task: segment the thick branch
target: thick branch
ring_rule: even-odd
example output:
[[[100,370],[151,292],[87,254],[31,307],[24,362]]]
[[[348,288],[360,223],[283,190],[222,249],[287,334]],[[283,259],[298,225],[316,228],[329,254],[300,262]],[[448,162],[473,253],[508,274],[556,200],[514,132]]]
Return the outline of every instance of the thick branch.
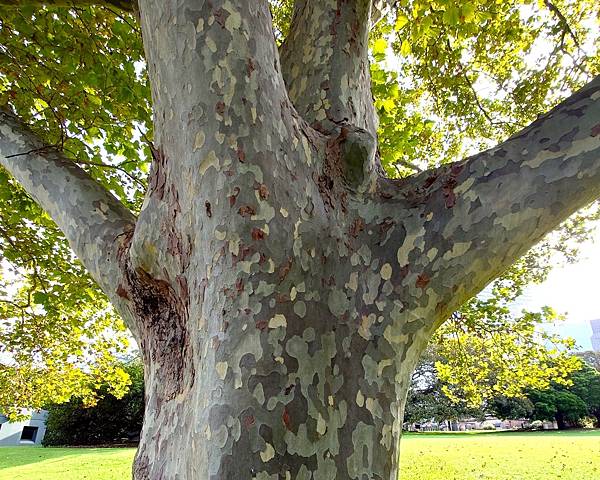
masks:
[[[485,285],[513,263],[545,235],[570,215],[600,196],[600,76],[518,134],[496,147],[461,162],[423,173],[400,182],[383,186],[381,194],[386,198],[382,214],[390,214],[395,208],[394,218],[406,218],[406,207],[413,212],[405,222],[406,236],[398,237],[397,261],[406,272],[415,272],[405,278],[424,303],[428,302],[428,310],[437,312],[430,320],[438,324],[464,301],[480,291]]]
[[[15,7],[32,6],[40,6],[44,5],[51,6],[79,6],[102,5],[115,7],[125,11],[133,11],[136,0],[0,0],[0,5],[3,6]]]
[[[140,4],[141,21],[152,89],[155,130],[155,150],[146,203],[140,216],[132,246],[133,261],[155,277],[166,278],[164,264],[172,264],[177,249],[172,244],[192,244],[198,231],[190,226],[177,223],[184,218],[197,218],[199,223],[205,218],[203,210],[197,208],[198,198],[208,201],[210,190],[218,186],[214,179],[207,182],[204,173],[215,174],[241,162],[254,163],[264,161],[265,172],[273,171],[273,163],[269,156],[272,145],[283,144],[290,141],[293,110],[288,100],[279,66],[277,49],[273,35],[268,0],[215,0],[208,2],[193,0],[170,1],[142,0]],[[179,266],[176,272],[167,272],[173,278],[181,273]],[[175,242],[164,232],[172,232],[171,237],[182,238]]]
[[[282,70],[292,102],[301,115],[310,123],[322,130],[333,131],[336,125],[349,124],[367,131],[375,138],[377,127],[377,118],[372,99],[368,55],[368,41],[371,12],[371,0],[359,0],[348,2],[333,0],[296,0],[290,32],[281,50]]]
[[[63,157],[61,153],[51,147],[46,146],[13,114],[0,110],[0,162],[53,219],[66,236],[73,250],[100,286],[117,306],[121,303],[116,293],[116,289],[121,279],[122,273],[117,260],[117,253],[125,234],[133,230],[135,218],[120,202],[73,162]]]

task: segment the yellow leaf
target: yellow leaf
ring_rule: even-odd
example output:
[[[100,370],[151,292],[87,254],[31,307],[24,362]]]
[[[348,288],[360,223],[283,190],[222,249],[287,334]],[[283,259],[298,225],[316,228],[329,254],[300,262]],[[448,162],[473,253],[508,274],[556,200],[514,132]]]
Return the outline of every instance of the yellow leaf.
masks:
[[[401,45],[400,52],[403,56],[407,56],[410,54],[411,50],[411,46],[408,40],[404,39]]]
[[[408,17],[401,13],[399,13],[395,23],[395,30],[398,31],[404,27],[408,22]]]
[[[373,51],[374,54],[384,54],[387,48],[387,43],[385,39],[381,38],[379,38],[374,42]]]

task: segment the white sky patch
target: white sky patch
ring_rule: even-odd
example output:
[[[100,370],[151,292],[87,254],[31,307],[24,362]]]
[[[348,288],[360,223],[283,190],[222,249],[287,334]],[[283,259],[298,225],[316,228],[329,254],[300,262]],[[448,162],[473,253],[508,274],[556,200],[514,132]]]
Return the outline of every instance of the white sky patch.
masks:
[[[560,314],[564,314],[566,319],[553,325],[547,325],[546,330],[565,337],[569,336],[574,338],[581,350],[590,350],[592,330],[589,321],[593,319],[600,319],[600,226],[597,226],[591,240],[580,245],[579,250],[578,262],[571,264],[562,263],[554,267],[545,282],[527,287],[522,295],[513,306],[513,310],[519,313],[522,309],[537,311],[543,306],[550,306]]]

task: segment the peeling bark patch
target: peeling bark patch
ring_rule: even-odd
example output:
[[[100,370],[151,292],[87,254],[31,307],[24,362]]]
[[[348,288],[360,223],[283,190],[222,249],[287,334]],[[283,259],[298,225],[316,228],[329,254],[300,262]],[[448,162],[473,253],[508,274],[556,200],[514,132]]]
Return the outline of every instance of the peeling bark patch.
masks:
[[[171,400],[191,386],[194,376],[194,366],[191,360],[191,348],[188,330],[188,314],[189,292],[186,279],[182,276],[176,277],[180,292],[178,295],[167,282],[152,278],[142,270],[133,271],[128,263],[129,240],[123,246],[119,254],[120,263],[128,282],[120,287],[129,297],[139,324],[141,343],[140,347],[144,358],[144,365],[158,377],[154,380],[161,387],[155,391],[156,398],[149,397],[154,403],[153,407],[160,411],[162,404]]]
[[[116,294],[120,297],[127,300],[130,300],[129,294],[126,288],[121,284],[119,284],[116,291]]]
[[[166,159],[162,149],[158,148],[157,150],[151,142],[150,147],[153,161],[148,183],[149,196],[155,196],[159,199],[162,199],[164,195],[166,180],[165,167],[166,163]]]
[[[262,184],[261,183],[257,189],[259,194],[260,199],[265,200],[266,200],[270,197],[269,196],[270,193],[266,185]]]
[[[249,205],[245,205],[245,206],[240,207],[238,211],[238,214],[243,217],[251,217],[255,215],[256,215],[256,210],[253,206]]]

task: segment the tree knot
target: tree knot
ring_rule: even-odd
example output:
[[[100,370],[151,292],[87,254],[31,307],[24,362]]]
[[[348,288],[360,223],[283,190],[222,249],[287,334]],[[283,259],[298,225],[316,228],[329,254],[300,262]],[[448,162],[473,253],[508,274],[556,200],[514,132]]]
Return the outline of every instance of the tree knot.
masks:
[[[329,159],[334,161],[338,164],[341,176],[345,184],[353,190],[364,192],[370,188],[374,177],[373,173],[376,171],[376,153],[377,149],[376,138],[366,130],[361,128],[350,125],[345,125],[340,127],[337,132],[337,136],[332,137],[328,142],[327,146]]]

